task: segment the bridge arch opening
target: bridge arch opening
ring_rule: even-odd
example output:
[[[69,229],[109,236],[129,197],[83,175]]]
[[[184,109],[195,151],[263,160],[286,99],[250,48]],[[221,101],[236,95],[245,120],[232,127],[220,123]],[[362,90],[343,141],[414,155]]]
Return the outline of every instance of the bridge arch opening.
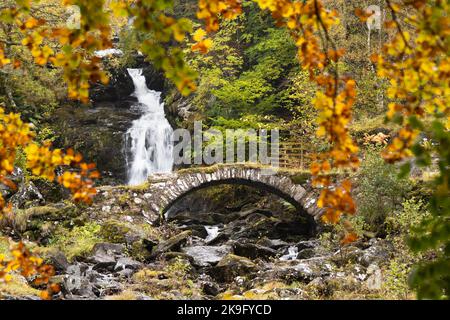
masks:
[[[207,196],[203,192],[209,189],[215,188],[218,190],[224,186],[233,187],[245,187],[251,190],[263,192],[265,196],[274,195],[291,205],[299,223],[303,223],[305,227],[304,231],[305,235],[309,237],[314,236],[317,232],[318,225],[314,219],[301,204],[299,201],[295,200],[292,196],[269,184],[258,181],[240,178],[227,178],[229,179],[213,180],[191,188],[177,197],[162,208],[162,212],[166,220],[172,220],[176,219],[177,212],[179,212],[179,204],[194,195],[208,201]],[[229,190],[224,190],[224,192],[229,192]]]

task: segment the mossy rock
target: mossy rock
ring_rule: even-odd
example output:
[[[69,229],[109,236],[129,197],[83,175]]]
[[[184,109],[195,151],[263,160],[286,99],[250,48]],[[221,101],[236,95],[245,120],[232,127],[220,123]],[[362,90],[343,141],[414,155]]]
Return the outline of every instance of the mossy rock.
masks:
[[[73,225],[72,218],[77,217],[79,212],[76,206],[72,205],[67,205],[53,205],[33,207],[26,209],[21,209],[15,210],[13,224],[16,231],[25,235],[31,240],[38,240],[50,236],[55,230],[60,221],[64,225],[70,226]]]
[[[137,261],[144,262],[151,258],[151,247],[149,247],[147,243],[143,240],[139,241],[137,241],[133,243],[129,249],[129,254],[130,254],[132,258],[136,259]]]
[[[131,228],[124,223],[119,221],[113,220],[109,220],[104,223],[101,228],[100,234],[102,238],[103,238],[107,241],[113,243],[126,243],[127,241],[127,235],[131,230]]]
[[[256,268],[256,266],[250,259],[232,254],[229,254],[223,258],[215,267],[211,269],[211,274],[217,281],[224,282],[232,282],[236,276],[248,276],[250,272],[254,271]]]

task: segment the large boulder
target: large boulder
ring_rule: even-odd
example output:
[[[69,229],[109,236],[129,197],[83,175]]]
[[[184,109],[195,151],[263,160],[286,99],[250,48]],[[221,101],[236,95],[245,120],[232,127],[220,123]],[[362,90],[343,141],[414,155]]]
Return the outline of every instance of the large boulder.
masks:
[[[210,270],[211,274],[213,278],[220,282],[232,282],[236,277],[241,276],[247,276],[251,272],[256,270],[256,264],[251,261],[250,259],[232,254],[229,254],[222,258],[219,262],[215,267]]]
[[[183,252],[184,252],[193,258],[195,265],[202,267],[213,265],[217,264],[226,255],[231,252],[231,247],[224,245],[222,246],[195,246],[183,248]]]

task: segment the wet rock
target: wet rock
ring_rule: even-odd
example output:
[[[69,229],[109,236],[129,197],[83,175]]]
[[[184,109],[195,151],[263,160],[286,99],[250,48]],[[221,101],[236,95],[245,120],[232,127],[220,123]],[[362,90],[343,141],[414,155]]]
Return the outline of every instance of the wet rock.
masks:
[[[274,225],[278,220],[274,218],[269,218],[264,215],[257,213],[253,213],[244,220],[240,220],[230,223],[229,230],[224,230],[223,234],[229,233],[231,239],[238,240],[244,238],[248,239],[255,238],[259,238],[265,236],[272,238]]]
[[[218,235],[218,236],[213,239],[209,240],[211,241],[206,242],[207,245],[215,245],[228,241],[230,238],[230,234],[227,232],[223,232],[219,234]]]
[[[255,216],[257,217],[262,215],[263,216],[269,217],[273,216],[273,213],[269,210],[258,208],[254,208],[239,212],[239,218],[241,219],[245,219],[248,221],[252,221],[250,220],[255,219]],[[259,215],[254,215],[252,215],[256,213]]]
[[[296,244],[297,247],[299,251],[306,249],[313,249],[319,246],[320,244],[318,240],[309,240],[305,241],[301,241]]]
[[[289,245],[288,243],[279,239],[269,239],[265,238],[265,239],[258,241],[258,244],[263,246],[271,248],[276,250],[281,248],[288,247]]]
[[[313,257],[314,255],[315,257],[315,249],[311,248],[306,248],[298,252],[297,257],[297,259],[308,259]]]
[[[217,296],[220,292],[220,288],[216,283],[212,282],[207,282],[205,281],[201,283],[201,287],[204,294],[211,296]]]
[[[208,233],[206,229],[203,225],[191,225],[184,228],[191,230],[193,235],[198,237],[204,239],[208,236]]]
[[[152,256],[155,257],[161,254],[162,253],[169,251],[179,251],[181,247],[182,244],[184,244],[192,233],[190,230],[187,230],[182,232],[175,236],[167,240],[163,241],[162,241],[156,246],[152,252]]]
[[[133,82],[127,71],[124,69],[117,69],[111,68],[110,73],[110,80],[107,85],[100,83],[95,83],[90,89],[90,96],[93,101],[97,102],[108,101],[108,102],[121,100],[125,98],[130,96],[134,91],[134,87]]]
[[[236,255],[246,257],[252,259],[262,258],[267,260],[268,258],[273,257],[277,255],[277,251],[273,249],[259,245],[254,244],[250,243],[245,243],[235,242],[233,245],[233,250]]]
[[[232,254],[228,254],[228,255],[221,259],[217,265],[210,270],[211,275],[219,282],[232,282],[235,277],[248,275],[251,272],[256,270],[256,266],[250,259]]]
[[[143,265],[139,262],[128,257],[121,257],[123,258],[119,258],[114,268],[115,271],[119,270],[123,270],[127,269],[136,270],[140,269],[142,266]]]
[[[311,227],[309,223],[307,223],[300,221],[281,221],[275,224],[268,234],[269,238],[279,238],[287,236],[292,237],[296,236],[299,237],[303,237],[311,233]]]
[[[139,109],[131,107],[135,104],[134,99],[130,99],[128,94],[125,98],[94,102],[94,106],[90,107],[72,107],[66,106],[55,111],[53,127],[55,131],[60,133],[60,138],[55,141],[55,145],[62,148],[72,147],[83,154],[89,160],[96,163],[101,173],[101,180],[103,184],[117,185],[124,182],[127,178],[125,154],[124,151],[124,136],[127,130],[131,127],[132,121],[138,119],[142,113]],[[80,132],[83,132],[83,139],[80,139]]]
[[[201,267],[218,264],[217,263],[224,257],[231,252],[231,247],[224,245],[222,246],[195,246],[183,248],[183,252],[190,256],[194,259],[194,264]]]

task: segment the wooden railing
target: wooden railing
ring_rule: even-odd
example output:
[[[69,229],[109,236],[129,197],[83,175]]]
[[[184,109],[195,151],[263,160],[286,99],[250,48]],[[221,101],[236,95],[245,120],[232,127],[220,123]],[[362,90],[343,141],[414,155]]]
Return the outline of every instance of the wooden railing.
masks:
[[[286,141],[280,142],[279,153],[279,165],[281,168],[285,168],[308,169],[310,165],[311,161],[311,151],[307,144],[303,141]]]

